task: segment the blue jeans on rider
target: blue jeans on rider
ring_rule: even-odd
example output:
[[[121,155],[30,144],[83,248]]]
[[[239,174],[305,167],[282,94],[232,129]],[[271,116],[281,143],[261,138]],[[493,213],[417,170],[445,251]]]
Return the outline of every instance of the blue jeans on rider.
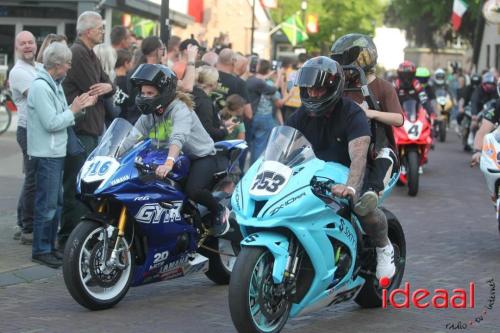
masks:
[[[36,186],[33,231],[33,235],[32,256],[50,253],[55,250],[55,242],[62,209],[62,185],[64,162],[64,157],[58,158],[51,158],[31,157],[35,170],[35,182]]]
[[[251,133],[252,137],[251,144],[251,164],[253,164],[260,156],[263,152],[265,148],[272,129],[276,126],[276,122],[274,118],[272,113],[268,113],[264,114],[258,114],[254,116],[252,124],[252,128]]]

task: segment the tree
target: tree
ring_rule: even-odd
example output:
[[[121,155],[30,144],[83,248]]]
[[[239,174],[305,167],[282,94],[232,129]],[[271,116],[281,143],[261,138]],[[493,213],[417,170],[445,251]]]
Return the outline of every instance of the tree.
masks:
[[[460,36],[472,44],[479,7],[480,0],[466,0],[469,6],[462,19],[461,27],[457,33],[453,33],[451,26],[451,17],[453,5],[453,0],[392,0],[385,15],[385,19],[386,23],[400,28],[406,30],[408,39],[414,42],[416,46],[436,48],[445,46],[445,43],[453,40],[455,36]]]
[[[385,10],[384,0],[359,0],[355,1],[337,0],[309,0],[307,11],[309,13],[318,15],[319,31],[317,34],[310,34],[308,40],[304,43],[304,47],[310,52],[319,52],[327,55],[333,42],[337,38],[348,33],[361,33],[373,36],[376,26],[382,24]],[[281,0],[279,8],[271,10],[271,15],[274,21],[278,24],[284,21],[289,17],[300,11],[301,0]]]

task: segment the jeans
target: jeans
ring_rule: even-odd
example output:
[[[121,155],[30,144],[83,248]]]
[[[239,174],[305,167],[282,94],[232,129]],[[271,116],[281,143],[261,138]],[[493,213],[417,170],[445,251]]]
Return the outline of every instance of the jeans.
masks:
[[[258,114],[254,116],[252,124],[252,129],[251,152],[251,164],[253,164],[260,156],[264,151],[267,144],[268,139],[272,130],[276,126],[276,122],[271,112],[267,114]]]
[[[76,182],[77,176],[87,157],[94,149],[98,143],[98,138],[96,137],[84,135],[77,135],[85,150],[84,154],[73,156],[67,156],[64,163],[64,173],[63,184],[64,192],[61,225],[58,236],[60,248],[63,248],[69,235],[78,224],[83,216],[89,211],[84,204],[77,199],[76,186]]]
[[[35,211],[34,215],[32,256],[50,253],[55,250],[55,244],[56,236],[61,214],[62,204],[62,185],[64,162],[64,157],[58,158],[49,158],[31,157],[34,163],[36,188],[35,199]]]
[[[33,230],[33,213],[35,197],[35,169],[32,161],[27,154],[27,129],[23,127],[17,127],[16,139],[23,153],[23,171],[25,175],[24,181],[18,202],[17,209],[17,225],[21,228],[23,233],[31,233]]]

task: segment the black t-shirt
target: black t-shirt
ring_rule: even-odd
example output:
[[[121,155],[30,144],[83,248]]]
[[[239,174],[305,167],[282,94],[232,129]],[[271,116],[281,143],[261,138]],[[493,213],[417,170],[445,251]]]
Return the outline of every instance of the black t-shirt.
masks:
[[[500,123],[500,99],[497,99],[496,101],[495,108],[492,108],[488,110],[484,114],[484,119],[485,119],[493,123],[493,124],[497,124]]]
[[[224,139],[228,133],[226,129],[222,127],[222,123],[217,113],[214,108],[213,104],[210,98],[203,90],[196,86],[193,89],[192,93],[195,104],[194,110],[198,116],[203,126],[208,133],[215,142],[220,141]]]
[[[234,75],[219,71],[219,75],[218,86],[216,90],[211,93],[211,97],[215,105],[217,110],[222,110],[225,104],[227,97],[233,94],[238,94],[248,102],[248,95],[245,83],[242,79]]]
[[[116,91],[113,99],[114,105],[124,108],[132,103],[128,94],[127,81],[127,76],[116,76],[115,81]]]
[[[337,162],[349,167],[351,162],[348,150],[348,143],[353,140],[360,137],[366,136],[370,137],[371,133],[367,118],[363,110],[349,98],[344,97],[338,102],[333,111],[320,117],[313,117],[308,115],[302,105],[287,121],[286,125],[297,129],[303,134],[312,145],[315,153],[317,157],[325,161]]]

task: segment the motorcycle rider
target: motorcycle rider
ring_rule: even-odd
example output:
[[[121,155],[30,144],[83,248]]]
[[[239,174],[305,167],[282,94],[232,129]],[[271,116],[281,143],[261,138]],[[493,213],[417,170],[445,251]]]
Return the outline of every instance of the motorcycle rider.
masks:
[[[424,89],[424,90],[433,109],[436,114],[439,114],[439,109],[437,105],[435,92],[435,88],[430,83],[431,75],[429,70],[425,67],[417,67],[415,76]]]
[[[332,59],[337,60],[343,65],[355,65],[361,68],[366,76],[369,89],[380,106],[381,111],[370,109],[365,101],[361,91],[354,91],[344,92],[344,95],[351,98],[363,108],[368,119],[383,125],[385,138],[378,138],[384,140],[384,144],[376,153],[375,158],[368,158],[368,164],[365,188],[367,189],[356,204],[354,210],[358,216],[366,216],[372,213],[378,204],[378,197],[383,191],[389,180],[393,170],[393,166],[397,165],[396,148],[392,126],[399,127],[403,125],[404,119],[397,95],[392,84],[380,78],[375,75],[375,68],[377,61],[377,49],[371,38],[362,34],[352,33],[341,37],[331,46]],[[360,88],[361,84],[358,72],[348,70],[346,74],[346,88]],[[347,59],[349,54],[354,55],[359,51],[359,55],[354,59]],[[373,138],[377,133],[372,133]],[[356,46],[360,50],[355,50]]]
[[[409,98],[414,99],[424,107],[429,117],[434,113],[434,109],[430,103],[429,99],[424,89],[424,88],[416,78],[416,67],[414,63],[410,61],[406,60],[399,65],[397,71],[398,77],[394,83],[401,104]]]
[[[299,130],[310,142],[317,157],[325,161],[330,161],[340,163],[350,168],[347,183],[343,185],[338,184],[333,186],[331,190],[334,195],[341,197],[349,197],[356,203],[363,186],[363,179],[365,174],[368,149],[370,142],[371,133],[365,113],[359,106],[350,99],[342,96],[345,81],[343,70],[337,62],[327,57],[322,56],[309,59],[299,71],[294,83],[300,88],[302,106],[287,120],[286,124]],[[389,240],[387,222],[383,213],[378,208],[371,214],[377,218],[371,219],[364,218],[360,220],[366,233],[371,237],[375,244],[377,255],[377,265],[376,274],[378,278],[384,276],[391,277],[395,274],[394,255],[394,249]]]
[[[481,84],[476,88],[472,94],[471,99],[471,113],[472,115],[471,130],[477,129],[478,125],[478,114],[482,109],[485,103],[491,100],[496,98],[496,92],[495,77],[491,72],[487,72],[482,75]]]
[[[474,141],[474,153],[471,159],[471,166],[474,166],[479,163],[481,155],[484,136],[494,130],[499,123],[500,125],[500,98],[497,98],[494,108],[487,110],[483,116],[483,120],[479,129],[476,134]],[[500,78],[499,78],[496,85],[496,91],[497,97],[500,97]]]
[[[176,90],[177,86],[177,77],[168,67],[156,64],[141,64],[131,76],[131,81],[139,91],[136,100],[137,107],[142,114],[135,124],[136,128],[145,136],[157,141],[159,145],[165,143],[168,148],[168,156],[164,164],[158,166],[155,172],[158,177],[165,178],[172,169],[176,159],[181,151],[189,157],[191,161],[190,171],[185,187],[185,192],[190,199],[208,208],[213,217],[212,226],[212,235],[221,236],[229,230],[229,210],[215,199],[210,191],[212,183],[212,176],[217,170],[214,142],[204,128],[193,109],[193,103],[189,95]]]

